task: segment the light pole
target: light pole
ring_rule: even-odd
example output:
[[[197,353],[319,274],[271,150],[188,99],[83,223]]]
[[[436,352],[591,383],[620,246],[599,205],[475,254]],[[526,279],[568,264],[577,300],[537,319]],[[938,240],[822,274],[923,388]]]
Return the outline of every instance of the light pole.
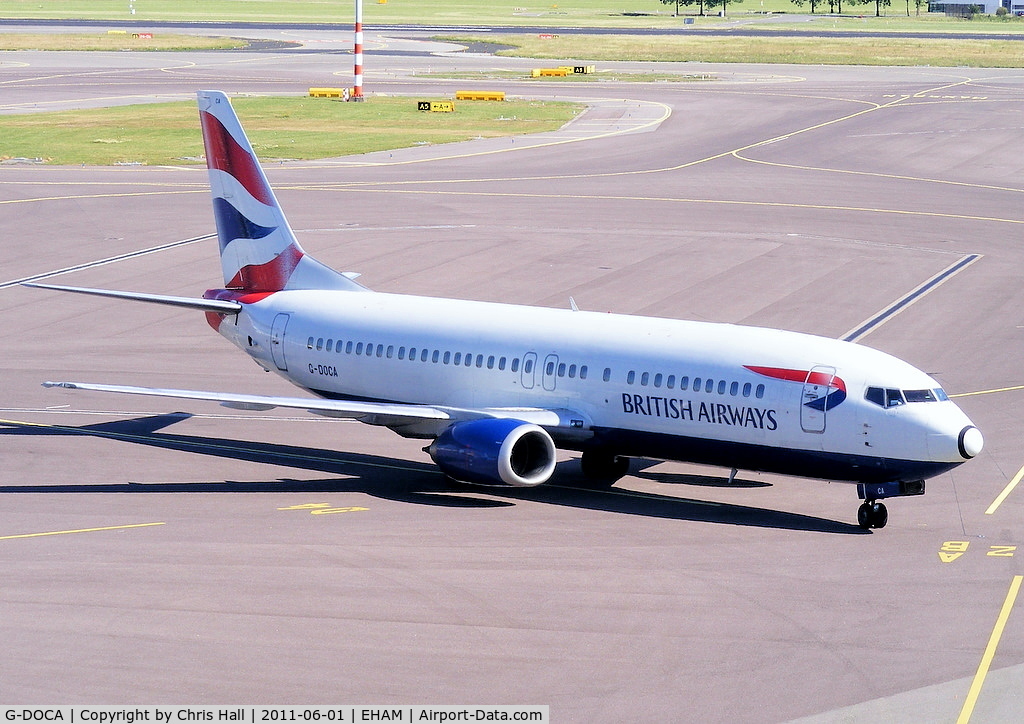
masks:
[[[364,100],[362,92],[363,37],[362,24],[362,0],[355,0],[355,18],[354,41],[354,85],[351,100],[357,102],[361,102]]]

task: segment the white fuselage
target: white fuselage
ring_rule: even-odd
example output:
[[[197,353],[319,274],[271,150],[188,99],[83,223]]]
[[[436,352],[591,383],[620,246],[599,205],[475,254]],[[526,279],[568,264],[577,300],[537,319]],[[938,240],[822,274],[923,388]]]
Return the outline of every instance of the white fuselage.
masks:
[[[473,408],[537,408],[571,410],[603,445],[622,455],[684,460],[842,480],[922,479],[963,462],[962,433],[972,423],[931,377],[899,359],[867,347],[816,336],[764,328],[390,294],[341,291],[280,291],[249,305],[236,317],[226,317],[218,330],[266,368],[323,397]],[[580,442],[556,437],[562,447],[581,448]],[[890,401],[877,401],[877,390],[890,391]],[[436,429],[419,429],[425,438],[438,434]]]

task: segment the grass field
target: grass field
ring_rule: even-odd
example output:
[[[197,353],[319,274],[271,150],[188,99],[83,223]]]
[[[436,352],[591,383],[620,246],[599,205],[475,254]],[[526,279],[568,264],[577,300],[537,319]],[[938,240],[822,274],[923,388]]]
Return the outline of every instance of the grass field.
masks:
[[[480,137],[493,137],[556,130],[580,111],[575,104],[521,101],[501,102],[458,102],[454,113],[418,112],[415,98],[370,98],[360,104],[302,97],[279,98],[237,98],[232,100],[258,155],[264,160],[323,158],[405,147],[426,143],[445,143]],[[0,158],[39,158],[54,164],[92,164],[142,163],[152,165],[185,165],[202,163],[203,149],[195,102],[183,102],[0,117]]]
[[[489,36],[474,39],[517,46],[517,51],[499,51],[499,54],[557,60],[694,61],[732,63],[770,63],[853,65],[967,67],[1024,67],[1024,42],[1016,40],[906,39],[854,37],[834,38],[775,38],[715,37],[645,36],[642,43],[629,36],[602,35],[597,43],[591,36],[567,35],[546,39],[523,35]],[[462,42],[470,42],[474,38],[464,38]]]
[[[388,23],[522,25],[567,25],[599,27],[681,27],[684,19],[674,16],[675,7],[656,0],[514,0],[508,2],[475,0],[364,0],[364,24],[384,24]],[[110,20],[135,25],[158,20],[350,23],[354,17],[354,1],[322,0],[134,0],[135,15],[129,14],[129,0],[0,0],[0,17],[67,19],[82,18]],[[923,29],[953,32],[983,28],[987,32],[1024,32],[1024,22],[1011,20],[987,22],[950,19],[940,15],[918,18],[912,1],[908,9],[906,0],[894,0],[891,7],[883,8],[884,18],[874,18],[874,3],[855,5],[846,0],[842,13],[847,16],[864,16],[860,26],[873,27],[885,22],[887,28]],[[740,18],[751,18],[764,13],[807,13],[809,5],[800,8],[788,0],[746,0],[729,6],[728,18],[708,17],[696,18],[696,24],[718,24]],[[683,13],[693,15],[693,8],[682,8]],[[827,12],[827,3],[818,9]]]
[[[207,37],[156,33],[152,38],[134,37],[130,34],[87,33],[75,34],[52,34],[8,33],[0,35],[0,50],[16,51],[23,50],[94,51],[158,51],[208,50],[241,48],[247,45],[246,41],[222,37]]]

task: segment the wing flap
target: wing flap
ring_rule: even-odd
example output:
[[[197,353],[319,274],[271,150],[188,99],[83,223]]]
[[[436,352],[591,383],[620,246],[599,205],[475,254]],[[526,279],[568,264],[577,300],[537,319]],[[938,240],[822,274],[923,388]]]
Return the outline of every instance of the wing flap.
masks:
[[[450,420],[451,414],[429,406],[291,397],[283,397],[187,390],[138,387],[133,386],[71,382],[43,382],[44,387],[117,393],[216,402],[226,407],[245,410],[263,411],[279,407],[304,410],[320,415],[358,419],[369,417],[375,418],[375,424],[392,424],[386,420],[392,417],[396,424],[404,424],[409,420]]]

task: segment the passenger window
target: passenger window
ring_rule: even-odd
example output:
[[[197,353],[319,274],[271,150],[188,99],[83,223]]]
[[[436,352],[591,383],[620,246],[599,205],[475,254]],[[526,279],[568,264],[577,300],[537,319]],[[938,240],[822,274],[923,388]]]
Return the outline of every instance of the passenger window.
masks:
[[[457,366],[462,365],[462,353],[457,351],[454,355],[453,364]]]
[[[602,378],[604,382],[609,382],[611,378],[611,369],[609,368],[605,368],[603,372],[603,376]]]
[[[684,391],[688,389],[689,384],[689,380],[688,376],[682,376],[679,381],[679,390]]]
[[[489,369],[493,369],[494,367],[495,358],[493,355],[488,357],[487,362],[487,368]]]
[[[378,344],[376,350],[376,356],[379,358],[383,356],[384,350],[384,345],[382,344]]]
[[[506,368],[507,358],[503,356],[499,358],[498,363],[498,369],[502,371]]]
[[[308,338],[307,343],[307,348],[311,351],[314,347],[314,339],[312,336]]]
[[[566,373],[566,363],[559,363],[557,373],[558,377],[564,377]]]
[[[332,351],[333,347],[333,339],[328,339],[326,343],[325,351],[330,352]]]
[[[743,385],[742,394],[743,397],[750,397],[751,392],[752,388],[752,384],[748,382]]]
[[[765,392],[765,386],[762,384],[758,384],[755,390],[755,397],[758,399],[763,399]]]
[[[353,342],[349,340],[346,344],[346,354],[351,354],[353,349]]]
[[[420,360],[421,362],[425,362],[428,360],[429,350],[425,348],[421,350]]]
[[[323,349],[324,339],[322,338],[318,338],[316,344],[316,350],[319,351]]]
[[[735,381],[731,383],[729,392],[731,396],[738,396],[739,390],[739,383]]]
[[[552,376],[554,374],[555,366],[555,362],[547,362],[545,374],[548,376]]]
[[[646,386],[649,384],[650,376],[649,372],[643,372],[641,376],[641,385]]]
[[[436,363],[438,362],[440,357],[440,353],[439,350],[433,350],[431,357],[432,363]]]
[[[476,367],[480,369],[483,365],[483,355],[479,353],[476,357]]]
[[[666,387],[669,389],[673,389],[675,384],[675,375],[668,375],[666,383]]]
[[[528,375],[533,373],[533,359],[526,359],[524,367],[524,373]]]
[[[627,374],[627,384],[631,385],[634,384],[636,376],[636,371],[630,370]]]
[[[654,379],[654,387],[661,387],[663,380],[663,375],[660,373],[656,373]]]
[[[519,358],[513,358],[511,364],[510,371],[514,373],[518,372],[519,366]]]
[[[568,374],[569,378],[575,378],[577,368],[575,364],[570,364],[568,370]]]
[[[386,357],[389,359],[393,358],[394,350],[394,346],[390,344],[387,348],[386,353]]]
[[[356,349],[355,354],[358,355],[362,355],[364,344],[361,342],[356,345]]]
[[[452,356],[450,351],[445,351],[443,355],[443,364],[447,365],[450,364],[451,360],[451,356]]]
[[[398,359],[400,360],[404,360],[405,356],[406,349],[403,345],[399,347],[398,355]]]
[[[702,378],[696,377],[693,381],[693,392],[700,392],[701,388]],[[681,386],[681,389],[685,389],[685,388]]]
[[[587,365],[581,365],[579,372],[579,377],[584,380],[587,378],[588,370]]]
[[[708,378],[705,384],[705,393],[711,393],[714,388],[714,381]]]
[[[724,380],[718,382],[718,395],[724,395],[726,390],[727,384],[728,383]]]
[[[886,389],[886,407],[896,407],[904,404],[904,399],[899,389]]]

